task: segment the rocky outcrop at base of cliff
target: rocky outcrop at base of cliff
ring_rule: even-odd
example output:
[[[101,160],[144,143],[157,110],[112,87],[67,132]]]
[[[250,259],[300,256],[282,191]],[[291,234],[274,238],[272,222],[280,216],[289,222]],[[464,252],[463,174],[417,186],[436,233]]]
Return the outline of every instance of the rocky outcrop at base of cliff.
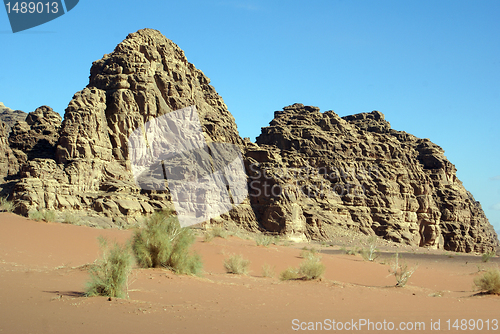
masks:
[[[319,108],[295,104],[275,113],[275,117],[268,127],[264,128],[255,145],[249,144],[246,155],[249,178],[250,198],[258,219],[266,230],[295,235],[302,235],[314,239],[329,239],[333,226],[343,226],[369,234],[373,234],[401,243],[465,252],[491,250],[498,246],[497,235],[486,218],[480,206],[457,178],[455,166],[445,158],[443,149],[426,139],[420,139],[407,133],[393,130],[380,112],[363,113],[341,118],[331,110],[321,114]]]

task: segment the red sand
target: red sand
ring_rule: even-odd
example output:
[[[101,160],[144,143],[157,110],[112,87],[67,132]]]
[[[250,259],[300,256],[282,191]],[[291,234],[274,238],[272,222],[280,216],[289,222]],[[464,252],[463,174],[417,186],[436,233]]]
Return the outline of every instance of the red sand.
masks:
[[[327,269],[322,281],[295,281],[281,282],[277,277],[281,271],[290,266],[298,266],[302,260],[299,247],[273,246],[256,246],[254,241],[230,237],[226,239],[217,238],[207,244],[199,237],[194,247],[202,255],[205,273],[203,277],[181,276],[159,269],[134,269],[131,279],[129,299],[108,299],[104,297],[82,297],[88,274],[82,265],[93,262],[99,255],[97,237],[101,235],[124,243],[131,235],[130,231],[97,229],[53,223],[35,222],[12,214],[0,213],[0,333],[246,333],[288,333],[300,328],[320,329],[319,321],[327,331],[333,320],[355,326],[338,332],[350,333],[389,332],[393,322],[395,331],[401,325],[411,327],[417,322],[424,322],[426,334],[431,331],[431,322],[440,321],[441,330],[448,330],[448,318],[451,326],[456,319],[474,319],[467,326],[483,321],[483,331],[467,329],[471,333],[485,332],[488,324],[492,333],[496,323],[500,332],[500,296],[479,295],[474,291],[473,278],[480,274],[478,268],[498,267],[498,257],[483,265],[478,256],[449,254],[422,250],[404,255],[412,265],[418,260],[418,268],[405,288],[394,288],[395,278],[389,275],[387,264],[366,262],[359,256],[331,254],[333,248],[323,248],[322,261]],[[251,261],[249,276],[226,275],[222,260],[231,254],[240,254]],[[276,268],[276,278],[262,278],[261,269],[265,262]],[[362,319],[373,322],[374,330],[368,330]]]

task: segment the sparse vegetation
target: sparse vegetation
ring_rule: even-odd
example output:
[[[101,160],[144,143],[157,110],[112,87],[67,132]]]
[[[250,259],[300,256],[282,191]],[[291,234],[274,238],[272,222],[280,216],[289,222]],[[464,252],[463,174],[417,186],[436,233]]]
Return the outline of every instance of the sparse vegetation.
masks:
[[[363,258],[364,259],[368,261],[373,261],[377,259],[379,255],[376,246],[376,237],[373,236],[368,239],[368,247],[366,248],[361,249],[360,253]]]
[[[89,267],[90,281],[87,281],[86,296],[105,296],[121,298],[128,298],[128,277],[131,271],[133,259],[128,246],[121,246],[115,242],[111,248],[106,239],[100,237],[99,241],[102,253],[102,257]]]
[[[280,280],[284,281],[287,280],[294,280],[300,278],[299,274],[298,273],[298,269],[291,267],[289,267],[280,273]]]
[[[345,246],[343,246],[339,249],[343,252],[348,255],[355,255],[359,253],[361,251],[358,248],[353,246],[351,249],[350,247],[350,249]]]
[[[500,294],[500,269],[490,269],[485,273],[481,276],[474,278],[474,284],[478,287],[480,291],[490,294]]]
[[[71,224],[75,225],[79,225],[79,218],[75,215],[69,212],[65,212],[63,216],[63,223]]]
[[[312,280],[321,278],[325,271],[325,266],[321,261],[321,257],[314,252],[313,253],[314,249],[303,249],[301,256],[305,259],[300,265],[298,269],[296,268],[290,267],[280,273],[280,280],[293,280],[297,279]]]
[[[391,266],[390,273],[395,276],[396,280],[396,287],[404,287],[409,279],[415,271],[416,269],[415,267],[409,268],[408,269],[408,265],[404,262],[400,261],[400,257],[398,253],[396,253],[391,264]]]
[[[302,276],[304,279],[309,280],[317,279],[321,278],[325,271],[325,265],[320,261],[322,257],[318,256],[312,256],[305,259],[301,264],[299,268],[299,276]]]
[[[164,267],[181,274],[198,274],[202,268],[202,264],[200,256],[195,253],[190,253],[190,248],[195,239],[193,232],[187,227],[181,227],[176,216],[170,211],[156,212],[145,221],[145,227],[135,231],[132,241],[132,249],[139,265],[146,268],[157,267]]]
[[[13,202],[8,200],[7,198],[1,197],[0,198],[0,212],[13,212],[16,206]]]
[[[275,269],[274,265],[272,268],[269,264],[264,264],[262,267],[262,276],[264,277],[268,277],[273,278],[275,275]]]
[[[301,252],[300,255],[302,258],[307,259],[313,258],[316,256],[317,252],[318,251],[314,248],[303,247]]]
[[[494,251],[490,251],[490,252],[483,253],[481,258],[482,260],[482,262],[489,262],[490,259],[496,255]]]
[[[245,259],[240,255],[231,255],[229,258],[225,259],[224,264],[227,273],[242,275],[240,274],[246,275],[248,274],[248,270],[250,263],[250,261]]]
[[[33,211],[29,213],[29,218],[33,220],[37,221],[54,222],[56,217],[55,211],[42,209],[42,210]]]
[[[226,231],[224,228],[217,226],[215,226],[207,231],[205,234],[204,239],[205,242],[209,242],[213,240],[213,239],[217,237],[225,239],[227,236],[228,235]]]
[[[260,245],[268,247],[270,244],[274,244],[276,245],[279,241],[279,237],[274,237],[269,235],[263,234],[259,234],[255,237],[256,245],[258,246]]]

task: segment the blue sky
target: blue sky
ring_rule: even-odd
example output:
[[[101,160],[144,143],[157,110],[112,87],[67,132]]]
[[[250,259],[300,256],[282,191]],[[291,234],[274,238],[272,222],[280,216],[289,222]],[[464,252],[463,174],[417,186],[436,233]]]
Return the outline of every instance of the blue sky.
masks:
[[[376,110],[382,111],[394,129],[406,131],[422,138],[428,138],[445,149],[445,154],[458,170],[458,176],[482,205],[491,223],[500,231],[500,161],[498,148],[500,138],[500,1],[421,0],[417,1],[350,0],[338,1],[261,1],[255,0],[230,1],[167,1],[81,0],[74,9],[56,20],[23,32],[12,34],[5,10],[0,10],[0,41],[2,48],[0,55],[0,101],[9,107],[29,112],[41,105],[49,105],[62,115],[74,93],[86,87],[91,63],[110,51],[129,34],[143,28],[156,28],[180,46],[190,61],[208,76],[236,119],[241,136],[255,138],[273,117],[273,112],[296,102],[320,107],[322,111],[333,110],[341,116]]]

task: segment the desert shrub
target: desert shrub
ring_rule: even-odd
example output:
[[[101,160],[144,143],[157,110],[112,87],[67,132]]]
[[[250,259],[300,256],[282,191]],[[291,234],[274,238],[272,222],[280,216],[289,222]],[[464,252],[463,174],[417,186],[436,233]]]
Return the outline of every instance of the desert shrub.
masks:
[[[262,234],[258,234],[255,238],[256,244],[258,246],[260,245],[268,247],[270,244],[276,244],[279,242],[279,238],[268,235]]]
[[[345,246],[341,247],[340,250],[344,253],[348,255],[355,255],[359,253],[361,251],[356,247],[348,248]]]
[[[310,248],[304,247],[301,252],[300,255],[302,258],[307,259],[313,258],[316,257],[317,251],[315,248]]]
[[[483,253],[482,256],[482,262],[489,262],[490,258],[494,257],[496,255],[494,251],[490,251],[490,252]]]
[[[275,269],[274,265],[272,268],[269,264],[264,264],[262,267],[262,276],[264,277],[268,277],[273,278],[275,275]]]
[[[80,224],[79,223],[79,218],[75,215],[69,212],[65,212],[63,216],[63,223],[71,224],[76,225]]]
[[[171,212],[156,212],[147,219],[144,227],[135,231],[132,240],[132,249],[139,265],[144,268],[161,267],[167,268],[177,273],[184,274],[198,274],[202,268],[202,263],[199,255],[190,253],[190,247],[194,243],[195,239],[193,232],[188,227],[181,227],[176,216]]]
[[[53,222],[55,221],[56,215],[54,211],[42,209],[42,210],[33,211],[29,213],[29,218],[33,220],[38,221]]]
[[[302,278],[308,280],[319,279],[324,274],[325,270],[325,265],[320,261],[322,257],[316,256],[312,256],[305,259],[301,264],[299,268],[298,273]]]
[[[360,253],[363,258],[364,259],[368,261],[374,261],[379,256],[378,251],[376,247],[376,237],[370,237],[368,240],[368,247],[366,248],[361,249]]]
[[[416,269],[415,267],[409,268],[408,269],[408,265],[404,262],[400,261],[400,257],[398,253],[396,253],[391,264],[391,266],[390,273],[395,276],[396,280],[396,287],[404,287],[409,279],[415,271]]]
[[[7,200],[7,198],[1,197],[0,198],[0,212],[13,212],[16,206],[12,201]]]
[[[224,239],[227,238],[227,233],[224,229],[224,228],[217,226],[215,226],[206,232],[204,239],[205,242],[209,242],[213,240],[213,239],[217,237],[224,238]]]
[[[227,273],[234,274],[244,274],[244,275],[248,274],[248,268],[250,264],[250,261],[245,259],[240,255],[231,255],[230,257],[224,260],[224,266],[226,270]]]
[[[87,282],[86,293],[87,296],[107,296],[111,297],[124,298],[128,297],[128,277],[131,271],[133,259],[128,246],[121,246],[115,242],[111,248],[106,239],[100,237],[99,242],[102,253],[102,257],[89,267],[90,281]]]
[[[490,269],[485,273],[481,276],[474,279],[474,283],[479,289],[479,290],[489,294],[500,294],[500,269]]]
[[[298,269],[291,267],[289,267],[280,273],[280,280],[284,281],[287,280],[294,280],[300,278],[298,271]]]

